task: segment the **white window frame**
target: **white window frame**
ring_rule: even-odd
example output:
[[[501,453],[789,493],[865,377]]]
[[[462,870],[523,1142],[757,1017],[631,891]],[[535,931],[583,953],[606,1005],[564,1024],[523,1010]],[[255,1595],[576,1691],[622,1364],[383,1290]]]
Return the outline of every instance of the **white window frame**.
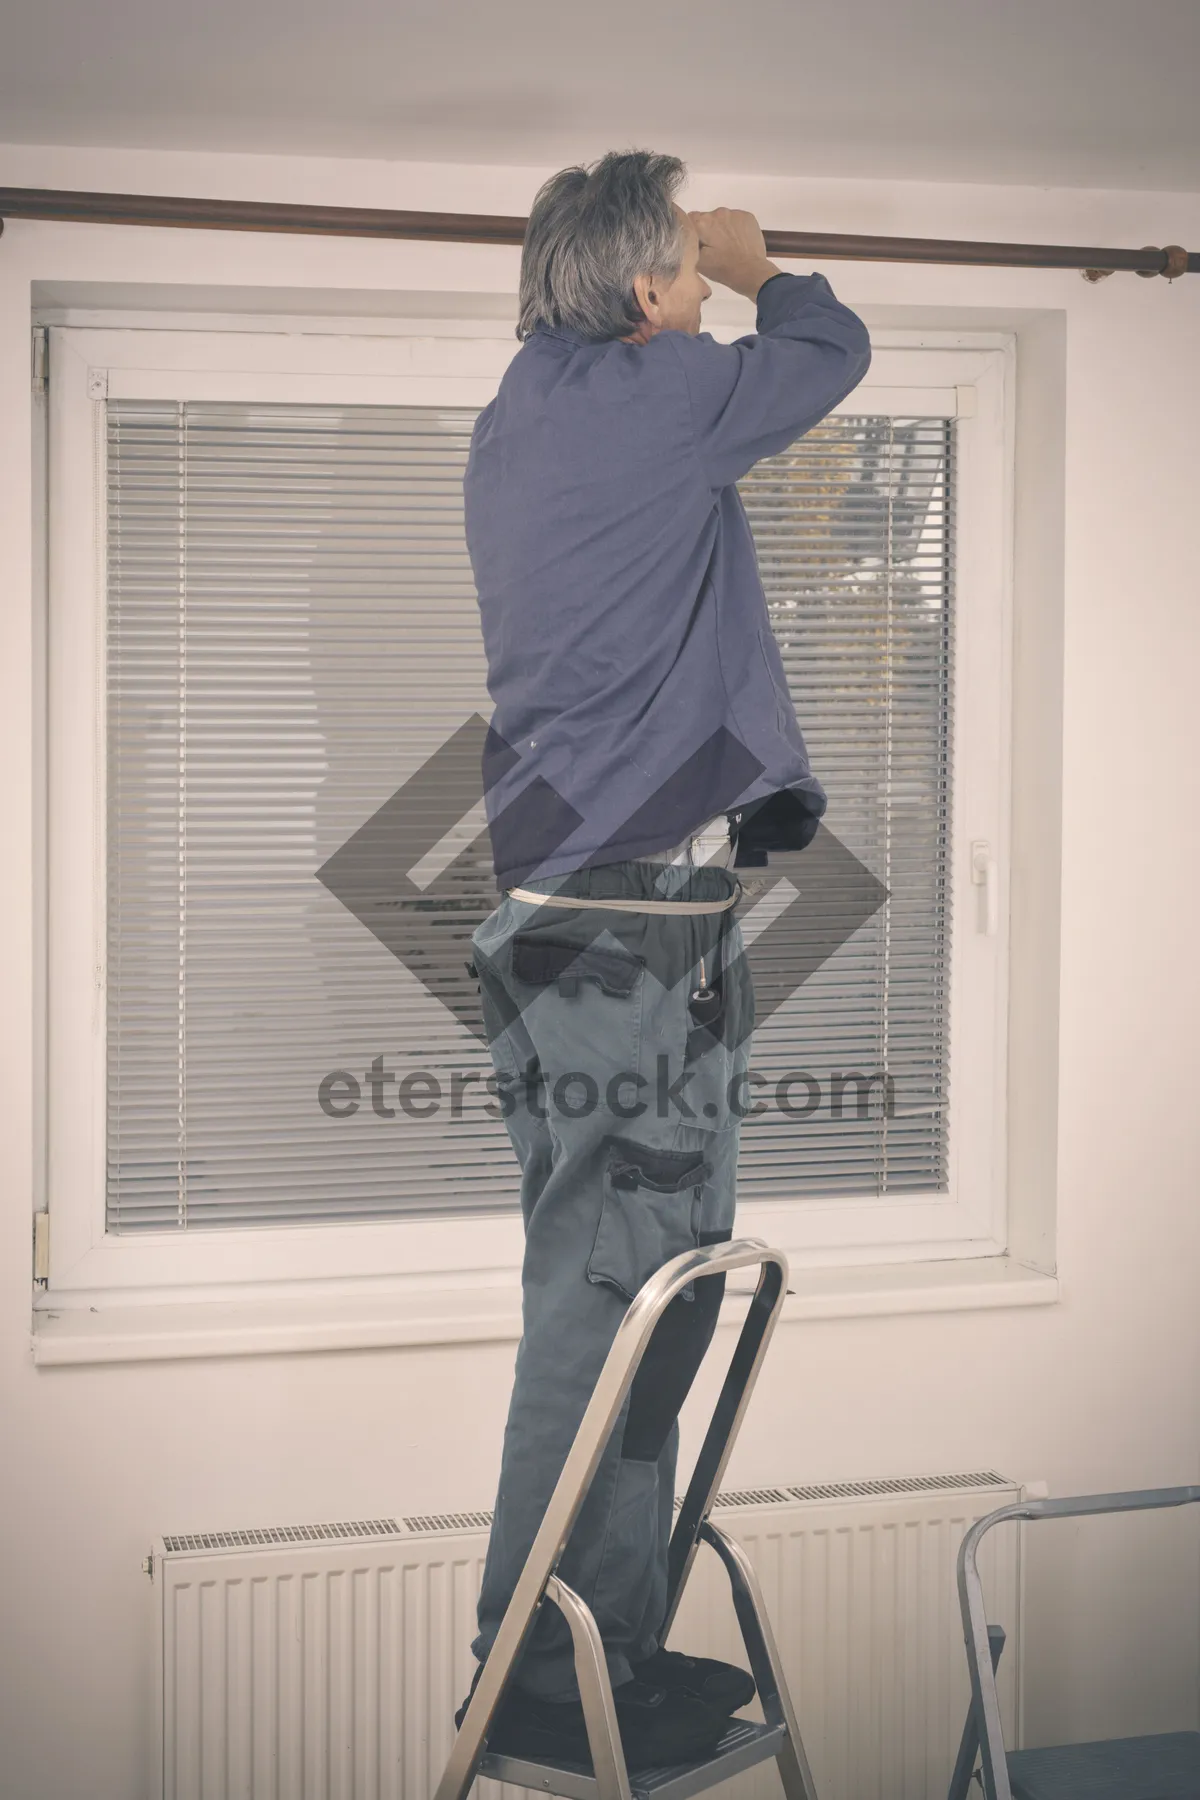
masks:
[[[306,1227],[117,1235],[105,1232],[105,983],[103,575],[105,401],[108,397],[482,406],[519,346],[509,327],[486,321],[396,321],[388,334],[258,329],[245,319],[214,330],[60,327],[52,329],[50,394],[47,904],[49,1275],[34,1309],[337,1295],[412,1296],[517,1288],[522,1228],[517,1214],[410,1218]],[[738,1233],[769,1238],[803,1267],[900,1264],[1002,1256],[1006,1247],[1006,1061],[1011,677],[1014,340],[1005,332],[876,331],[872,370],[839,410],[958,418],[951,919],[949,1192],[942,1195],[743,1203],[738,1210]],[[991,848],[994,930],[986,931],[987,896],[972,874],[971,845],[981,840]],[[714,327],[713,336],[732,340],[742,328]]]

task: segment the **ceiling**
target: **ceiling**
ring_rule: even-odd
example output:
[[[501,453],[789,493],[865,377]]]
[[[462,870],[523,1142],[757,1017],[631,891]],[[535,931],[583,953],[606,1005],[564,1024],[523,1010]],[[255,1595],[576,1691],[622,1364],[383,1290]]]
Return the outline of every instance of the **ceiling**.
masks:
[[[0,0],[0,141],[559,166],[632,145],[674,151],[700,170],[1200,191],[1200,0],[737,0],[559,0],[55,0]]]

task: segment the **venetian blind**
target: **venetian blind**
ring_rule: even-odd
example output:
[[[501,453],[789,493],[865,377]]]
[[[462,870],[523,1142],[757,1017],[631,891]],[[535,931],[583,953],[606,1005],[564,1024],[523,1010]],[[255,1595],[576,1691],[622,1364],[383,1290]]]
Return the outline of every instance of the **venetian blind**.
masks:
[[[811,761],[830,797],[825,821],[835,836],[886,888],[889,899],[756,1030],[752,1052],[767,1110],[743,1125],[747,1147],[738,1170],[743,1197],[789,1194],[877,1195],[945,1191],[947,1170],[948,926],[953,558],[952,509],[953,426],[949,420],[834,416],[781,455],[759,463],[741,485],[773,626]],[[820,877],[819,841],[789,862],[772,856],[770,865],[793,876],[802,915],[807,880]],[[756,982],[789,990],[794,984],[787,961],[776,968],[766,933],[757,948]],[[791,1072],[798,1075],[777,1102],[778,1083]]]
[[[484,1112],[488,1053],[439,998],[315,878],[322,865],[474,714],[491,715],[478,615],[463,533],[461,484],[474,414],[466,409],[109,401],[107,412],[107,1227],[116,1232],[305,1224],[516,1205],[517,1168],[503,1123]],[[945,1187],[946,891],[950,701],[952,438],[947,422],[840,416],[753,471],[742,486],[785,667],[837,836],[890,889],[890,901],[756,1032],[753,1063],[768,1079],[804,1069],[823,1095],[808,1117],[769,1111],[743,1125],[742,1193],[896,1193]],[[451,881],[425,906],[466,957],[489,855],[480,808]],[[359,1100],[347,1113],[345,1083],[334,1086],[340,1118],[317,1101],[324,1082],[352,1074]],[[830,1085],[845,1072],[890,1074],[894,1090],[844,1083],[840,1106]]]

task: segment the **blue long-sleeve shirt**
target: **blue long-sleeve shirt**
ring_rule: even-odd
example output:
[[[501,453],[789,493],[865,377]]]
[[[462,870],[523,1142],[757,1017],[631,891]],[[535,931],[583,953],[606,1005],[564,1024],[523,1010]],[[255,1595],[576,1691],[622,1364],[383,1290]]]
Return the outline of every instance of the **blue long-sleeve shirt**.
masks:
[[[766,860],[763,848],[806,845],[827,802],[811,769],[769,617],[748,522],[735,483],[761,458],[781,451],[824,417],[861,379],[870,363],[869,333],[855,314],[836,300],[824,276],[779,274],[758,290],[757,331],[725,346],[705,332],[661,331],[643,345],[589,340],[572,330],[540,325],[523,344],[475,425],[464,483],[466,536],[476,582],[494,711],[482,762],[487,814],[498,886],[649,853],[676,844],[720,812],[729,812],[741,862]]]

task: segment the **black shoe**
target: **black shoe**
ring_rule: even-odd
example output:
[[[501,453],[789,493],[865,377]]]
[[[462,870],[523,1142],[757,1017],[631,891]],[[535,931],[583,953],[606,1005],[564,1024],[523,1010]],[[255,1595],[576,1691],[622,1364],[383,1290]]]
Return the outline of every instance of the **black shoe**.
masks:
[[[625,1760],[629,1769],[698,1762],[710,1756],[729,1727],[729,1718],[692,1696],[634,1679],[612,1691]],[[548,1701],[510,1685],[493,1720],[487,1747],[493,1753],[542,1762],[575,1764],[590,1770],[592,1765],[582,1705],[578,1700]],[[460,1727],[470,1696],[454,1717]]]
[[[717,1660],[688,1656],[661,1648],[650,1658],[632,1667],[635,1679],[664,1687],[670,1692],[698,1698],[715,1711],[730,1714],[749,1704],[755,1696],[756,1686],[750,1673],[738,1667]]]

